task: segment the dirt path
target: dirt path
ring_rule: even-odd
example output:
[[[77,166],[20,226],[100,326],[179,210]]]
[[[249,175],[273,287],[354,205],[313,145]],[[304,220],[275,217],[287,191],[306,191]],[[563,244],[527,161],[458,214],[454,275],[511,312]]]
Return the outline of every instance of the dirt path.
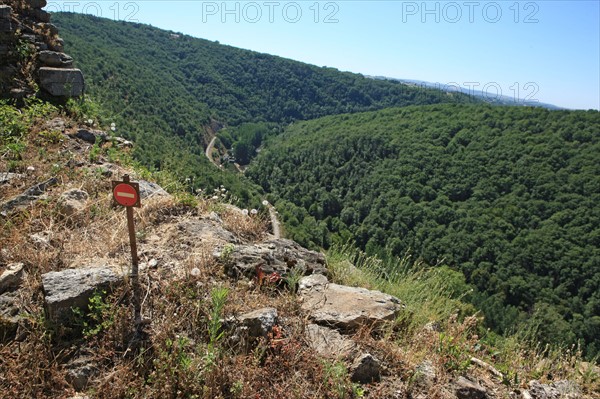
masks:
[[[210,162],[212,163],[216,166],[220,168],[220,165],[219,165],[214,161],[212,157],[212,153],[217,136],[216,138],[216,136],[212,138],[207,147],[205,153]]]
[[[269,209],[269,213],[271,221],[273,233],[276,239],[281,238],[280,226],[280,223],[277,217],[277,213],[275,209],[272,205],[268,204]]]

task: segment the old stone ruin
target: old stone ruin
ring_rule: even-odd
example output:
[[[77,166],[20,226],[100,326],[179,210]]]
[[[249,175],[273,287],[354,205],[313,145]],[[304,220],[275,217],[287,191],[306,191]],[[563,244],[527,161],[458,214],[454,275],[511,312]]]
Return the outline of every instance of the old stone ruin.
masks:
[[[58,30],[56,26],[50,23],[50,14],[42,9],[47,4],[46,0],[14,0],[12,1],[0,1],[0,98],[9,98],[20,100],[38,93],[42,96],[63,100],[83,95],[85,87],[84,77],[81,70],[73,67],[73,59],[68,55],[64,53],[64,42],[58,35]]]

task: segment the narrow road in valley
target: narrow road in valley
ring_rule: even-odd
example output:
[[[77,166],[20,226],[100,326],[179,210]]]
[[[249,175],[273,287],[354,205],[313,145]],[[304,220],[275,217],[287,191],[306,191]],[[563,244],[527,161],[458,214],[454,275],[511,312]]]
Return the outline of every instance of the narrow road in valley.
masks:
[[[269,209],[269,213],[271,221],[272,226],[273,234],[275,237],[277,239],[281,238],[280,225],[280,223],[277,217],[277,213],[274,207],[270,204],[268,205]]]
[[[216,138],[216,136],[212,138],[207,147],[205,153],[210,162],[212,163],[216,166],[220,168],[220,165],[219,165],[214,161],[212,157],[212,153],[217,136]]]

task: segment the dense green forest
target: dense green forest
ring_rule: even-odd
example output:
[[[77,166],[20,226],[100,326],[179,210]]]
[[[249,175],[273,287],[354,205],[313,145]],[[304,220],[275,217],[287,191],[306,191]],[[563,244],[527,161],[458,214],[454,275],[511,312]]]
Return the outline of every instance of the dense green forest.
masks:
[[[447,93],[305,64],[274,56],[243,50],[143,25],[72,14],[55,14],[53,18],[66,42],[66,48],[86,74],[87,93],[100,103],[101,113],[117,124],[117,133],[136,141],[135,157],[148,167],[172,171],[193,188],[211,189],[223,184],[245,205],[256,204],[267,192],[280,210],[290,236],[306,246],[327,248],[332,242],[350,242],[372,254],[385,257],[410,252],[432,265],[441,260],[464,273],[474,290],[469,299],[482,309],[490,326],[500,333],[517,328],[531,328],[543,342],[575,343],[582,339],[589,357],[600,353],[600,187],[599,144],[600,120],[598,112],[550,111],[526,107],[491,107],[459,93]],[[246,177],[214,168],[202,154],[209,138],[214,133],[241,165],[251,163]]]
[[[401,255],[408,251],[434,265],[440,260],[462,271],[475,289],[470,299],[482,309],[490,326],[501,333],[516,328],[537,328],[538,337],[544,342],[574,343],[584,339],[588,356],[600,354],[600,128],[600,114],[596,111],[549,111],[537,108],[447,104],[393,109],[352,115],[333,116],[295,124],[270,142],[253,163],[247,174],[265,189],[283,199],[278,206],[293,237],[305,244],[327,246],[333,241],[352,242],[369,253],[382,256]],[[286,202],[302,207],[287,210]]]
[[[464,95],[414,87],[396,82],[378,81],[355,74],[341,72],[335,69],[318,67],[270,55],[244,50],[143,25],[70,13],[56,13],[52,17],[66,43],[65,48],[85,73],[87,93],[100,103],[103,115],[111,115],[121,134],[137,142],[135,156],[147,166],[175,171],[184,179],[193,178],[197,187],[218,184],[237,185],[234,181],[215,171],[202,155],[208,136],[224,126],[234,126],[249,122],[268,122],[285,123],[328,115],[377,109],[393,106],[447,102],[469,102],[476,101]],[[252,190],[244,182],[244,190]]]

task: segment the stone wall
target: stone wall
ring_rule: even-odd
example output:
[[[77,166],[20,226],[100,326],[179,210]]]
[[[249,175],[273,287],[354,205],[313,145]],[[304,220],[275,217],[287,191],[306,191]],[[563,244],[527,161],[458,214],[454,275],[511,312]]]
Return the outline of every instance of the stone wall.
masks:
[[[50,22],[51,15],[42,8],[46,6],[46,0],[21,0],[0,4],[0,83],[1,97],[19,99],[36,94],[64,99],[82,96],[85,88],[84,77],[80,69],[73,68],[73,59],[64,52],[64,42],[58,35],[58,28]],[[34,92],[38,87],[40,92]]]

